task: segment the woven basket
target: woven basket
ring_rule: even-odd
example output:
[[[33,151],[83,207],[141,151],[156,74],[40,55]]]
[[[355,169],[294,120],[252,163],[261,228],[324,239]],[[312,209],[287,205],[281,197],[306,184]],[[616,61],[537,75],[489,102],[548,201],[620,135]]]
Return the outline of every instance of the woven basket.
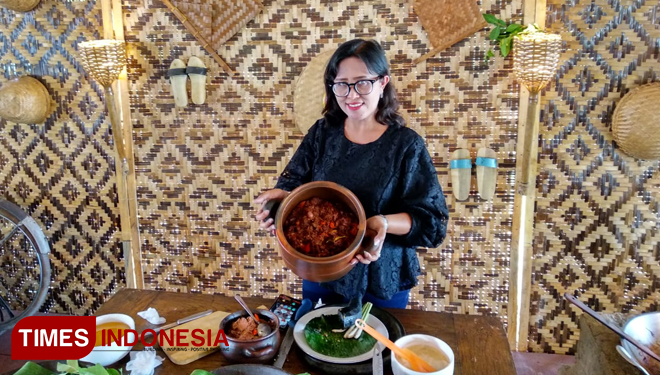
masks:
[[[655,160],[660,159],[660,114],[657,107],[660,103],[660,82],[641,86],[630,91],[618,103],[614,112],[612,122],[612,130],[614,139],[618,147],[625,153],[635,158],[649,160]]]
[[[17,12],[26,12],[31,10],[35,8],[39,4],[40,0],[0,0],[0,6]]]
[[[334,52],[335,49],[323,52],[313,58],[305,68],[295,84],[294,93],[294,114],[296,125],[304,135],[318,119],[322,117],[322,112],[324,105],[324,96],[325,92],[324,81],[324,74],[327,63]]]
[[[51,107],[51,99],[47,90],[43,84],[35,78],[24,76],[6,83],[0,88],[0,117],[12,122],[30,124],[43,123],[49,115]]]

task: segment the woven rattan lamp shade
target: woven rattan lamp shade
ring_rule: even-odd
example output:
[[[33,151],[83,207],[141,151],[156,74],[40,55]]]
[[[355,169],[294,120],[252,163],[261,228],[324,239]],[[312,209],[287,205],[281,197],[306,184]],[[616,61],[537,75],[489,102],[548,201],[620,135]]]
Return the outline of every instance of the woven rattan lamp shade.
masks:
[[[635,158],[649,160],[655,160],[660,159],[660,113],[657,108],[660,103],[660,82],[649,84],[633,89],[619,101],[614,112],[612,122],[612,130],[614,139],[618,147],[625,153]]]
[[[80,59],[86,72],[96,81],[105,87],[110,85],[117,79],[119,74],[126,64],[127,59],[126,57],[125,42],[117,40],[96,40],[92,41],[82,42],[78,45],[79,51]]]
[[[294,92],[294,114],[296,125],[304,135],[318,119],[322,117],[322,112],[324,105],[324,96],[325,92],[324,81],[324,74],[327,63],[334,52],[335,49],[323,52],[313,58],[303,71],[295,85]]]
[[[513,49],[514,55],[514,71],[518,81],[524,84],[531,93],[537,93],[547,85],[554,75],[557,67],[561,48],[561,39],[560,35],[541,32],[520,33],[518,37],[514,37]]]

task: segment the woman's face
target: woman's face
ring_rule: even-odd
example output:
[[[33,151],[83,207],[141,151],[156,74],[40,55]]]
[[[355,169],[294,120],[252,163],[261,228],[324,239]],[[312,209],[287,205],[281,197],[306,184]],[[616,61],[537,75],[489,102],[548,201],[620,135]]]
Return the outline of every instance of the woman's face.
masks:
[[[341,61],[339,65],[337,74],[334,81],[335,83],[340,82],[351,84],[348,96],[335,96],[340,107],[346,114],[348,118],[359,121],[368,119],[376,114],[381,93],[389,81],[389,76],[385,76],[379,80],[377,75],[369,72],[365,63],[357,57],[350,57]],[[353,84],[361,80],[375,80],[371,93],[367,94],[358,94]],[[364,86],[357,88],[364,92]]]

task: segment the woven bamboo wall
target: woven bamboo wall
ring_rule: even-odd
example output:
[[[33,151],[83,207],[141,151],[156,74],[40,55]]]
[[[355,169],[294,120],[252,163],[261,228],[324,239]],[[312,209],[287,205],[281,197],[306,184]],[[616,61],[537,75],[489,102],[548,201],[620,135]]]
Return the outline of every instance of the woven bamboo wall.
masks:
[[[283,268],[274,239],[257,230],[252,200],[263,190],[272,186],[303,137],[294,123],[293,102],[294,83],[310,59],[318,54],[354,37],[376,38],[382,42],[392,66],[393,79],[412,128],[425,137],[450,205],[451,222],[447,239],[441,247],[419,252],[425,274],[411,296],[411,307],[442,311],[494,314],[506,319],[507,305],[518,101],[518,87],[513,81],[510,60],[497,59],[484,63],[484,54],[489,45],[484,30],[416,67],[411,62],[429,50],[430,45],[409,0],[363,1],[310,1],[264,0],[264,10],[218,52],[238,74],[229,78],[192,38],[176,18],[157,0],[124,3],[126,36],[129,44],[129,76],[137,172],[139,217],[145,285],[150,288],[172,291],[274,296],[281,292],[300,297],[301,280]],[[478,199],[474,175],[470,200],[459,204],[453,200],[448,167],[451,152],[460,147],[468,148],[474,158],[479,147],[492,147],[497,153],[500,165],[496,198],[490,203]],[[185,60],[194,55],[201,57],[209,68],[208,104],[180,109],[174,107],[166,72],[173,58]],[[480,7],[506,19],[521,19],[521,1],[487,1]]]
[[[118,246],[118,215],[114,168],[114,148],[108,120],[104,111],[102,87],[87,80],[82,67],[77,60],[76,46],[79,41],[99,38],[101,34],[100,7],[95,1],[70,1],[42,0],[36,9],[27,13],[16,13],[0,7],[0,81],[4,82],[19,75],[30,75],[42,81],[53,99],[54,109],[45,123],[36,125],[15,124],[0,119],[0,195],[20,206],[36,220],[50,241],[53,273],[51,291],[42,310],[82,314],[92,314],[117,288],[124,285],[123,262]],[[15,259],[0,252],[0,272],[6,272]]]
[[[610,127],[614,105],[631,89],[660,78],[660,1],[582,1],[548,0],[547,27],[562,34],[566,48],[561,60],[559,74],[543,97],[542,108],[539,176],[537,180],[537,204],[535,222],[534,260],[529,350],[559,353],[574,353],[579,334],[577,309],[566,310],[566,304],[561,297],[566,292],[579,291],[582,300],[598,311],[631,313],[658,310],[660,265],[660,163],[656,161],[638,161],[624,154],[613,145]]]

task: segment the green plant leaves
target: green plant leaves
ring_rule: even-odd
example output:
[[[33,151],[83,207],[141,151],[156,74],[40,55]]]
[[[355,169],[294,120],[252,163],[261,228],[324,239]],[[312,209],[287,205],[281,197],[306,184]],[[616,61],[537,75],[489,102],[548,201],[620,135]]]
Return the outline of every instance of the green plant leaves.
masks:
[[[490,58],[494,57],[494,53],[493,53],[492,49],[489,49],[487,52],[485,59],[487,62]]]
[[[500,35],[501,29],[500,27],[495,27],[491,32],[489,35],[489,39],[492,40],[497,40],[498,36]]]
[[[511,24],[506,28],[506,32],[512,33],[516,33],[523,30],[525,28],[523,25],[517,24]]]
[[[513,37],[523,32],[527,29],[527,26],[513,23],[508,25],[505,21],[499,19],[491,14],[483,14],[483,16],[486,21],[494,26],[489,35],[489,39],[492,41],[498,41],[501,55],[506,58],[512,49],[513,41]],[[485,60],[487,61],[495,55],[490,49],[485,56]]]
[[[196,369],[189,375],[214,375],[211,372],[201,369]]]
[[[514,36],[510,36],[500,40],[500,46],[501,56],[506,57],[512,48],[512,37]]]
[[[490,14],[483,14],[483,16],[486,21],[487,22],[497,26],[506,27],[506,22],[495,17],[494,15]]]
[[[91,367],[85,368],[80,368],[78,374],[83,375],[109,375],[109,372],[104,367],[99,364],[97,364]]]

